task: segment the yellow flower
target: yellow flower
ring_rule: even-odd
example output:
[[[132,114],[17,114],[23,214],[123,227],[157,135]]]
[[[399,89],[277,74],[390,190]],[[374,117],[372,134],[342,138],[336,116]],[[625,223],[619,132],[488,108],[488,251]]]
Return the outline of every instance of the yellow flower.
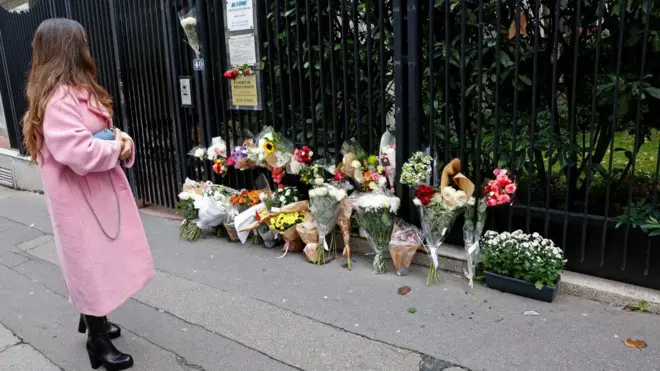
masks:
[[[274,143],[270,141],[266,141],[263,146],[263,148],[266,154],[271,154],[275,152],[275,147]]]
[[[384,170],[383,166],[379,165],[378,164],[377,171],[378,173],[382,173]]]

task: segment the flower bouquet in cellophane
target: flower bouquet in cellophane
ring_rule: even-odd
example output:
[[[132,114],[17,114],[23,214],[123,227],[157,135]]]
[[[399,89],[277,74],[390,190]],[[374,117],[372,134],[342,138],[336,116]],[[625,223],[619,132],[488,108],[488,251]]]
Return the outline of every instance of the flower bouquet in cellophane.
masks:
[[[325,261],[325,252],[330,250],[325,237],[333,230],[337,222],[340,204],[347,196],[346,191],[326,183],[309,191],[309,205],[311,214],[316,222],[319,238],[317,249],[318,253],[318,260],[319,264]]]
[[[229,212],[229,216],[225,224],[225,228],[231,241],[238,241],[239,239],[238,231],[235,224],[235,218],[242,213],[248,210],[248,209],[261,203],[261,199],[260,197],[262,190],[243,190],[236,193],[231,196],[229,201],[231,209]]]
[[[276,233],[285,243],[281,250],[285,253],[280,257],[284,257],[289,252],[301,252],[304,246],[296,228],[297,225],[306,221],[305,214],[309,210],[308,201],[296,201],[279,207],[270,209],[270,214],[261,220],[268,225],[272,231]]]
[[[403,276],[407,275],[408,270],[417,251],[417,250],[423,246],[422,239],[422,232],[416,227],[400,219],[397,219],[394,226],[391,240],[389,245],[390,255],[392,259],[394,267],[398,275]]]
[[[395,139],[389,131],[387,131],[381,136],[379,162],[384,171],[390,187],[390,191],[394,193],[396,172],[396,144]]]
[[[279,184],[282,180],[285,174],[286,167],[290,162],[294,155],[294,148],[293,144],[290,140],[274,130],[271,126],[267,126],[256,136],[256,146],[251,150],[257,157],[256,161],[258,165],[268,168],[272,172],[273,180]]]
[[[227,162],[227,166],[232,166],[239,170],[245,170],[250,169],[256,166],[256,160],[257,156],[254,154],[255,150],[255,143],[253,139],[246,139],[241,146],[236,147]]]
[[[401,178],[402,183],[417,187],[416,196],[413,202],[418,207],[425,241],[425,245],[431,261],[427,278],[427,285],[434,281],[439,284],[437,251],[444,241],[456,218],[463,210],[474,190],[474,186],[472,182],[460,173],[460,159],[453,159],[442,171],[440,189],[436,190],[422,182],[430,178],[432,158],[421,153],[416,153],[411,158],[414,162],[409,161],[403,166]],[[451,181],[460,189],[452,188]]]
[[[378,274],[385,273],[386,269],[385,264],[385,255],[388,250],[394,224],[395,216],[400,205],[400,199],[386,190],[377,190],[372,192],[355,194],[351,197],[354,199],[353,206],[357,213],[357,219],[358,223],[365,231],[369,242],[374,250],[375,254],[373,264],[374,272]]]
[[[180,227],[180,236],[182,240],[195,241],[201,236],[201,229],[196,225],[199,218],[199,208],[201,207],[203,198],[204,190],[203,184],[187,178],[184,183],[182,191],[178,196],[179,200],[176,206],[176,212],[184,217]]]
[[[496,169],[492,172],[496,179],[489,180],[483,190],[483,197],[476,199],[472,197],[464,212],[465,222],[463,228],[463,233],[464,243],[467,259],[467,269],[464,273],[468,279],[470,287],[473,287],[473,283],[476,266],[481,260],[480,239],[486,223],[488,207],[495,207],[503,205],[511,204],[517,188],[517,184],[510,177],[507,169]]]

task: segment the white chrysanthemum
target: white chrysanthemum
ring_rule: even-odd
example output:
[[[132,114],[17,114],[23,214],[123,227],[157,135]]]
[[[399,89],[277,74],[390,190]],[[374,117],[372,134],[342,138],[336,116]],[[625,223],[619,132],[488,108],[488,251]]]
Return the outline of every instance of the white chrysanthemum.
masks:
[[[315,178],[314,180],[314,184],[319,185],[319,186],[323,184],[324,183],[324,179],[319,177],[320,178]]]
[[[178,197],[181,201],[185,201],[190,199],[192,196],[192,194],[188,192],[182,192],[180,193],[179,193]]]
[[[320,197],[325,196],[328,194],[328,189],[324,187],[316,189],[316,195]]]

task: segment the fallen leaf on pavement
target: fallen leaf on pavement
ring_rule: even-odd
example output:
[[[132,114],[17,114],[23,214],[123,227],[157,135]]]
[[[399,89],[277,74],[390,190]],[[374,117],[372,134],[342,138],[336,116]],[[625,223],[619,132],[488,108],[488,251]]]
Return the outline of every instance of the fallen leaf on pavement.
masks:
[[[644,341],[633,338],[628,338],[622,342],[627,346],[631,348],[638,349],[643,349],[647,347],[647,345]]]
[[[409,313],[416,313],[416,308],[414,307],[409,307],[408,310]]]
[[[398,289],[398,294],[401,295],[405,295],[409,293],[411,289],[407,286],[403,286]]]

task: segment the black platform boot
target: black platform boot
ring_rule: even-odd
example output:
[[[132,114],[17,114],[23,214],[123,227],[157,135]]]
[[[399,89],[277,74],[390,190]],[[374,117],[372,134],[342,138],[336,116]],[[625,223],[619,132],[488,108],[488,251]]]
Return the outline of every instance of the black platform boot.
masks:
[[[97,369],[104,365],[107,371],[118,371],[127,369],[133,366],[134,362],[132,357],[119,351],[112,343],[108,335],[106,321],[103,317],[96,317],[85,315],[84,317],[88,331],[88,338],[86,346],[92,368]]]
[[[115,324],[107,320],[107,317],[103,317],[104,321],[106,322],[107,330],[108,335],[110,339],[115,339],[121,336],[121,329]],[[82,313],[80,316],[79,323],[78,331],[81,333],[85,333],[87,331],[87,327],[84,320]]]

